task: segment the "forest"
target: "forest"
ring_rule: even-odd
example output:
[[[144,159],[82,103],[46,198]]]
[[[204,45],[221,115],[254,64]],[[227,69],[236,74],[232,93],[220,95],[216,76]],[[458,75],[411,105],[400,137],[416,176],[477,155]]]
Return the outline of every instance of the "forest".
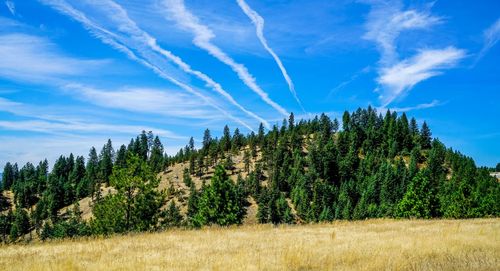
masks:
[[[408,119],[407,115],[389,111],[384,114],[369,108],[344,113],[341,120],[333,119],[324,114],[308,120],[295,120],[293,113],[280,124],[266,130],[262,123],[256,132],[244,134],[225,125],[221,138],[212,137],[210,129],[205,130],[200,147],[196,148],[193,137],[176,155],[170,156],[165,153],[163,143],[151,132],[144,131],[126,145],[115,148],[109,139],[98,152],[93,146],[87,156],[61,155],[49,171],[49,162],[44,160],[35,165],[29,162],[21,166],[16,163],[7,163],[3,169],[0,202],[0,239],[4,242],[28,241],[34,238],[42,240],[97,235],[105,236],[131,232],[159,231],[175,227],[199,228],[209,224],[225,226],[243,224],[250,198],[259,206],[256,216],[259,223],[279,224],[312,223],[339,220],[362,220],[370,218],[396,218],[407,219],[499,217],[500,213],[500,182],[490,175],[491,168],[477,167],[473,159],[447,147],[434,136],[425,121],[420,126],[414,118]],[[159,189],[160,175],[179,162],[188,164],[182,178],[189,195],[187,202],[168,201],[172,193],[169,189]],[[228,174],[234,170],[233,156],[243,153],[244,174],[239,174],[235,182]],[[92,219],[84,220],[77,202],[84,198],[91,198]],[[200,188],[193,181],[194,176],[204,180]],[[71,210],[61,211],[66,207],[72,205]],[[209,178],[202,178],[211,171]]]

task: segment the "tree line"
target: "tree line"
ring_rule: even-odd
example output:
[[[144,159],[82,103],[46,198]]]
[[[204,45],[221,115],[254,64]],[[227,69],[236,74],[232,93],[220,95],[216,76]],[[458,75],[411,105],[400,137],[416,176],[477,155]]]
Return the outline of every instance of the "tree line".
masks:
[[[2,188],[13,192],[17,209],[0,216],[0,230],[3,240],[14,240],[33,231],[39,232],[42,239],[97,234],[104,235],[134,231],[149,231],[182,226],[198,227],[213,224],[221,225],[242,224],[250,196],[258,203],[257,219],[261,223],[308,223],[341,219],[352,220],[383,217],[404,218],[466,218],[500,216],[500,183],[489,175],[489,168],[477,168],[473,159],[445,146],[437,139],[432,138],[432,132],[425,121],[421,126],[413,117],[410,121],[405,114],[388,111],[383,115],[371,107],[345,113],[340,121],[323,114],[312,119],[295,121],[293,113],[279,125],[275,125],[267,131],[261,123],[258,131],[243,135],[237,128],[232,133],[226,125],[220,138],[213,138],[209,129],[205,130],[200,148],[196,148],[193,137],[175,156],[167,156],[159,139],[151,133],[143,133],[115,152],[110,140],[103,147],[99,155],[92,147],[86,163],[84,157],[60,156],[49,174],[46,159],[35,166],[28,163],[19,170],[17,164],[6,163],[2,179]],[[189,189],[187,202],[174,201],[173,190],[160,191],[157,173],[176,163],[182,162],[189,164],[182,179]],[[59,210],[85,197],[91,197],[93,217],[89,222],[83,221],[78,206],[62,214]],[[227,174],[235,169],[233,157],[243,152],[244,173],[234,183]],[[191,177],[205,178],[215,168],[208,185],[204,180],[201,188],[197,188]],[[187,210],[181,213],[181,205],[185,205]]]

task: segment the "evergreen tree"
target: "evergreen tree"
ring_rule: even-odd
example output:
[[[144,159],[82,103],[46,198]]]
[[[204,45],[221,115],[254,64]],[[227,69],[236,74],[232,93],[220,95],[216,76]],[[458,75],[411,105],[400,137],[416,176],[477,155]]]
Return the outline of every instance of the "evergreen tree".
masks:
[[[13,183],[14,183],[15,179],[14,166],[10,163],[8,161],[4,167],[2,177],[2,185],[4,190],[9,190]]]
[[[93,211],[95,219],[92,222],[93,232],[100,234],[109,234],[115,232],[121,232],[135,230],[141,231],[154,229],[158,224],[160,209],[163,205],[165,201],[165,195],[156,190],[160,181],[155,176],[148,164],[137,155],[129,154],[127,158],[127,164],[126,168],[114,170],[111,178],[111,183],[117,190],[117,194],[110,194],[97,204]],[[117,211],[110,211],[109,208]]]
[[[162,223],[164,227],[178,227],[182,225],[183,218],[180,212],[180,210],[177,206],[174,201],[171,201],[165,213],[165,217]]]
[[[78,188],[77,193],[79,197],[83,197],[89,195],[94,198],[95,193],[100,191],[100,182],[98,181],[99,171],[99,161],[96,150],[93,146],[89,152],[89,156],[87,162],[85,175],[85,179]]]
[[[398,216],[408,218],[429,218],[431,215],[431,194],[429,178],[427,171],[420,171],[413,179],[408,188],[403,198],[399,203],[397,213]]]
[[[126,162],[127,148],[125,145],[121,145],[119,150],[118,150],[116,154],[116,158],[114,166],[118,168],[123,168],[126,166]]]
[[[158,173],[162,171],[163,170],[164,160],[164,148],[158,136],[156,136],[153,141],[153,143],[151,149],[151,153],[149,162],[151,168],[154,173]]]
[[[114,151],[112,146],[112,142],[109,138],[108,141],[103,147],[100,154],[99,159],[99,177],[104,183],[109,184],[109,177],[111,176],[113,168]],[[145,139],[146,137],[146,145],[147,143],[147,138],[145,134],[144,135]]]
[[[226,125],[224,128],[223,132],[223,136],[220,141],[222,148],[222,150],[226,152],[230,150],[231,150],[231,136],[230,131],[228,126]]]
[[[10,229],[10,236],[11,240],[15,241],[16,240],[20,237],[29,232],[31,226],[30,225],[30,221],[28,213],[25,209],[19,208],[17,208],[14,212],[13,217],[13,221],[12,225]]]
[[[195,220],[199,225],[216,224],[224,226],[234,224],[241,224],[242,221],[246,212],[245,207],[241,203],[245,201],[241,199],[241,195],[237,191],[236,186],[229,178],[226,174],[226,172],[222,166],[217,166],[213,177],[212,177],[210,185],[201,191],[201,194],[198,200],[198,211],[195,216]]]
[[[203,138],[202,147],[204,151],[205,156],[206,155],[210,145],[212,143],[212,139],[211,134],[209,129],[206,129],[204,132]]]
[[[421,129],[420,136],[420,144],[423,150],[424,149],[429,149],[431,148],[432,136],[431,132],[426,122],[424,122]]]
[[[77,191],[79,193],[78,187],[82,187],[85,182],[84,180],[86,173],[85,160],[83,156],[78,156],[76,160],[75,159],[75,164],[69,176],[68,182],[66,184],[64,189],[65,191],[65,205],[69,205],[78,199]]]

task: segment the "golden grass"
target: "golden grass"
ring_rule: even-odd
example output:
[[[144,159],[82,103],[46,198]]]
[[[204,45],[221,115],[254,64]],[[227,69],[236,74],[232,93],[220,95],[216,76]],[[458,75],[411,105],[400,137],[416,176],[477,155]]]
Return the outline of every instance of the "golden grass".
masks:
[[[259,225],[230,228],[208,228],[200,230],[176,230],[158,233],[117,236],[106,239],[67,240],[23,245],[0,246],[0,270],[455,270],[500,270],[500,219],[479,219],[477,220],[434,220],[430,221],[386,220],[374,220],[355,222],[337,222],[330,224],[273,227],[269,225]]]

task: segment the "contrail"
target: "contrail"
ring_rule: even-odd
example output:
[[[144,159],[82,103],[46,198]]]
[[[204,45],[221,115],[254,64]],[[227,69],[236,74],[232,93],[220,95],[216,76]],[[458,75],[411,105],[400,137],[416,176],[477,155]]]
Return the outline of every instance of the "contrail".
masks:
[[[301,102],[296,93],[294,85],[284,66],[282,62],[278,56],[274,51],[268,44],[266,39],[264,36],[264,26],[265,22],[263,18],[244,1],[246,0],[237,0],[238,4],[245,14],[249,17],[256,28],[256,34],[258,38],[263,46],[272,56],[279,67],[281,71],[283,76],[287,83],[290,91],[301,108],[303,112],[306,112]]]
[[[133,51],[123,44],[118,41],[119,39],[117,35],[113,33],[89,19],[81,12],[73,8],[73,7],[63,0],[39,0],[43,3],[53,8],[79,22],[89,31],[103,42],[120,51],[127,55],[128,58],[141,64],[150,69],[159,76],[171,82],[179,87],[203,100],[206,103],[221,112],[222,114],[240,124],[252,131],[254,130],[247,124],[221,108],[208,97],[186,84],[181,82],[164,72],[162,69],[148,61],[136,55]]]
[[[232,68],[232,69],[245,84],[253,91],[261,97],[266,103],[270,105],[284,116],[288,116],[288,112],[277,103],[270,99],[269,95],[258,86],[255,79],[244,65],[238,63],[210,41],[215,37],[212,31],[206,26],[201,24],[196,16],[186,9],[183,0],[164,0],[163,2],[166,12],[175,20],[178,25],[192,32],[194,35],[193,43],[197,46],[207,51],[211,55]]]
[[[207,75],[197,70],[193,70],[189,64],[185,63],[182,59],[171,52],[160,47],[157,42],[156,39],[146,32],[138,27],[136,23],[129,17],[125,9],[114,1],[110,0],[104,0],[100,1],[87,1],[89,4],[105,13],[106,17],[110,19],[117,24],[118,29],[125,34],[131,37],[132,41],[138,42],[163,56],[175,64],[186,73],[191,74],[204,81],[206,85],[224,97],[232,104],[248,115],[263,123],[268,128],[270,127],[268,122],[254,113],[248,110],[241,105],[226,91],[222,87],[222,86]],[[138,51],[145,50],[140,46],[134,46]],[[124,44],[125,42],[121,39]]]

